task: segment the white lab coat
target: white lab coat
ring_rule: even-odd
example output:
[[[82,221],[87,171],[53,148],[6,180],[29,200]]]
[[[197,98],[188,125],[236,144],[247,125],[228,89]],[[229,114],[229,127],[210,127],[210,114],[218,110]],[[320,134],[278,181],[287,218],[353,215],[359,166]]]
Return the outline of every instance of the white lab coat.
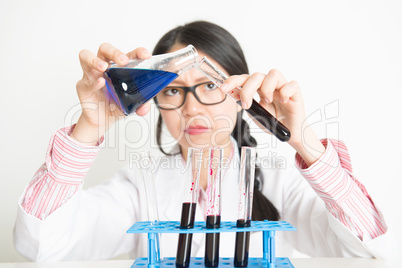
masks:
[[[139,169],[127,167],[106,183],[87,190],[81,190],[43,221],[23,211],[21,206],[22,196],[19,201],[19,209],[14,232],[15,248],[29,260],[42,261],[75,260],[88,260],[105,259],[128,252],[133,258],[147,256],[147,234],[126,234],[130,226],[137,221],[146,220],[146,210],[145,197]],[[314,257],[364,257],[389,258],[393,253],[393,239],[388,230],[385,234],[364,243],[344,226],[325,209],[325,205],[292,164],[286,170],[272,169],[263,169],[264,183],[263,192],[278,209],[282,220],[286,220],[296,227],[298,231],[276,232],[276,256],[293,257],[295,250]],[[181,155],[163,157],[155,174],[160,221],[179,221],[184,198],[183,161]],[[239,167],[239,156],[236,149],[229,167],[224,172],[222,184],[222,221],[237,221],[237,199]],[[164,257],[176,257],[178,234],[163,234],[161,252]],[[235,233],[221,233],[220,257],[233,257]],[[262,232],[251,233],[250,256],[262,256]],[[202,257],[204,253],[204,234],[193,234],[192,255]],[[204,221],[201,208],[197,206],[196,221]],[[232,138],[235,148],[237,148],[236,141]]]

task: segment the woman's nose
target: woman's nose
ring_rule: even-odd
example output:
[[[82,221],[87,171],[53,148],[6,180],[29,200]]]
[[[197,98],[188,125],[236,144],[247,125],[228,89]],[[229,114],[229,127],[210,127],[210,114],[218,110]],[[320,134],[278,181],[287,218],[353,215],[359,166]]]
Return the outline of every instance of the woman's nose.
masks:
[[[186,98],[184,105],[182,107],[182,111],[188,114],[195,114],[200,112],[202,108],[203,105],[198,101],[193,93],[194,92],[188,92]]]

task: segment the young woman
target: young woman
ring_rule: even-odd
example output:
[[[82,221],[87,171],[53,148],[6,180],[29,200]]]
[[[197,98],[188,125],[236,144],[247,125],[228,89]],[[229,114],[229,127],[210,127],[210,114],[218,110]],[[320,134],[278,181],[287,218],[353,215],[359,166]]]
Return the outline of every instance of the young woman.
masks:
[[[225,171],[222,183],[222,221],[236,221],[237,183],[239,172],[239,149],[243,146],[257,146],[256,142],[250,134],[249,127],[242,117],[243,109],[248,109],[256,91],[261,99],[260,104],[282,121],[290,130],[292,134],[289,144],[296,150],[296,165],[290,165],[285,169],[269,169],[257,167],[253,211],[253,220],[286,220],[298,228],[296,232],[278,232],[277,255],[292,257],[295,250],[314,257],[369,257],[384,258],[388,256],[392,240],[382,216],[362,184],[358,181],[353,173],[347,148],[342,142],[334,140],[319,140],[310,128],[302,128],[305,118],[303,98],[297,82],[288,80],[277,70],[249,75],[247,65],[241,48],[232,35],[222,28],[212,23],[198,21],[173,29],[163,36],[156,46],[153,54],[172,52],[191,44],[196,47],[201,57],[206,56],[231,77],[218,89],[196,69],[189,70],[175,80],[154,98],[160,112],[156,137],[161,151],[166,154],[164,163],[170,163],[168,167],[160,165],[155,173],[160,220],[179,220],[182,202],[183,184],[183,169],[189,147],[207,148],[211,146],[221,146],[230,162]],[[111,60],[125,66],[130,58],[148,59],[151,55],[146,49],[140,48],[126,54],[108,44],[102,44],[96,56],[86,49],[79,54],[84,77],[77,83],[77,92],[82,105],[82,113],[76,125],[58,130],[50,142],[45,163],[41,166],[19,201],[19,212],[15,227],[15,246],[27,259],[41,261],[106,259],[129,251],[133,257],[146,256],[146,235],[129,235],[125,232],[134,222],[145,219],[146,207],[144,194],[142,190],[140,168],[124,169],[108,182],[85,191],[81,189],[86,173],[95,159],[103,140],[102,136],[121,114],[109,101],[105,93],[105,81],[102,75]],[[177,149],[166,153],[161,143],[161,124],[165,124],[170,133],[177,141]],[[164,235],[162,241],[162,252],[164,256],[176,256],[177,235]],[[234,235],[230,233],[221,234],[221,256],[232,257],[234,252]],[[204,220],[206,173],[202,172],[200,180],[201,188],[196,216],[196,220]],[[261,233],[251,234],[250,256],[262,255]],[[193,237],[192,256],[204,256],[204,235]],[[225,95],[225,91],[230,93],[238,86],[242,87],[240,94],[242,108]],[[137,110],[138,115],[146,115],[151,107],[148,102]],[[213,92],[213,98],[204,98],[207,93]]]

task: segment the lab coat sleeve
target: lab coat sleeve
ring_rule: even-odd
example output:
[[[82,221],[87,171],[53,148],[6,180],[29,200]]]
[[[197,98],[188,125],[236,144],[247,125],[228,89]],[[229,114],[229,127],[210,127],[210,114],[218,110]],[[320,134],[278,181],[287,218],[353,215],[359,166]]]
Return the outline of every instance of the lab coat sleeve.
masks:
[[[296,159],[297,168],[306,180],[299,180],[295,174],[292,179],[288,179],[284,188],[284,199],[283,216],[297,227],[298,231],[287,236],[299,251],[315,257],[372,257],[384,259],[392,259],[395,255],[393,236],[386,226],[384,218],[371,199],[364,187],[354,176],[351,169],[350,159],[346,148],[343,143],[335,141],[323,141],[327,151],[312,165],[308,168],[297,154]]]
[[[94,260],[107,259],[117,255],[133,251],[138,247],[137,251],[142,249],[144,245],[138,245],[138,236],[126,233],[130,226],[140,218],[141,210],[139,206],[139,192],[137,188],[127,177],[127,172],[120,171],[116,176],[106,183],[86,190],[80,190],[64,204],[45,219],[41,220],[29,214],[19,206],[17,219],[14,230],[14,241],[16,249],[24,256],[31,261],[56,261],[79,260]]]
[[[86,190],[82,190],[83,179],[96,155],[97,148],[80,148],[67,134],[72,131],[70,127],[58,131],[51,141],[45,163],[19,199],[18,212],[14,230],[14,244],[16,249],[29,260],[36,261],[85,260],[105,259],[133,250],[139,236],[126,234],[126,230],[138,219],[141,212],[139,205],[139,192],[134,181],[139,178],[128,169],[124,169],[112,179],[106,183]],[[39,186],[48,187],[49,181],[68,189],[76,189],[57,202],[50,202],[58,197],[47,191],[47,196],[39,193],[46,193]],[[52,205],[44,206],[45,200]],[[80,161],[79,155],[87,161]],[[66,177],[66,168],[70,171]],[[58,150],[62,147],[66,147],[62,150]]]

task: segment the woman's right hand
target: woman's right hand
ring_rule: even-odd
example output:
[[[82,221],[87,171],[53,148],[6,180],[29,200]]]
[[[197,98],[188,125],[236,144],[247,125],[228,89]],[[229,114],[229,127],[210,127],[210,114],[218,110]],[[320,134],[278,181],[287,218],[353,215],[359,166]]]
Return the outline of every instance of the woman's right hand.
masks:
[[[151,53],[144,48],[138,48],[126,54],[109,44],[104,42],[99,48],[96,56],[88,50],[84,49],[79,54],[79,59],[83,72],[83,76],[76,86],[77,92],[82,108],[82,112],[74,129],[70,136],[78,141],[87,145],[95,145],[99,139],[123,114],[113,101],[107,94],[106,82],[103,75],[107,68],[110,60],[120,65],[124,65],[128,64],[129,59],[146,59],[151,57]],[[148,113],[150,109],[149,103],[141,105],[136,111],[136,114],[142,116]]]

